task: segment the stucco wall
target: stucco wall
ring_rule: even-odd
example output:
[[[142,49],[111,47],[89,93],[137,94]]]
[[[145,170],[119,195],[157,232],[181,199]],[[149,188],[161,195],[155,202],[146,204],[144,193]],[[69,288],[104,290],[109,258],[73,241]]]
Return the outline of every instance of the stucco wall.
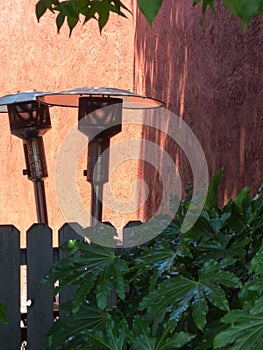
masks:
[[[137,12],[137,20],[135,38],[135,85],[138,91],[142,92],[165,101],[168,108],[183,119],[192,128],[199,140],[204,150],[208,163],[210,176],[224,166],[224,172],[221,190],[221,203],[234,196],[245,185],[250,185],[253,195],[261,184],[263,172],[263,154],[262,150],[263,138],[263,23],[254,18],[246,32],[242,33],[241,22],[233,17],[223,6],[217,6],[215,14],[209,9],[205,18],[204,31],[200,29],[199,23],[201,11],[200,5],[193,9],[190,1],[180,0],[165,0],[151,31],[142,15]],[[181,173],[181,178],[185,185],[191,178],[191,170],[180,150],[170,147],[170,152],[179,158],[179,169]],[[145,165],[144,170],[146,178],[152,182],[152,171]]]
[[[141,13],[127,20],[113,16],[100,36],[96,22],[76,27],[70,39],[66,25],[57,35],[53,14],[45,15],[38,25],[34,13],[35,1],[14,1],[0,4],[0,42],[1,50],[0,79],[0,95],[34,89],[47,91],[86,86],[107,86],[135,90],[165,101],[168,108],[185,120],[195,133],[204,149],[211,175],[224,165],[224,175],[221,194],[221,202],[236,194],[243,186],[250,185],[254,194],[261,182],[263,166],[262,141],[263,86],[262,73],[263,68],[262,51],[263,25],[254,19],[246,33],[242,33],[240,22],[232,17],[223,7],[217,8],[217,14],[207,13],[203,33],[199,27],[200,8],[191,9],[191,1],[177,0],[164,0],[162,8],[151,30]],[[23,232],[36,220],[32,182],[22,175],[22,170],[25,166],[21,140],[10,135],[7,115],[2,113],[0,126],[1,172],[0,203],[0,224],[13,223]],[[77,119],[75,110],[54,108],[50,109],[53,129],[44,136],[49,175],[45,182],[46,187],[50,226],[56,230],[65,220],[58,206],[54,183],[56,159],[61,144]],[[162,184],[157,173],[153,175],[154,169],[148,164],[141,162],[139,168],[137,162],[127,162],[113,177],[114,192],[125,202],[134,195],[131,185],[136,176],[146,179],[152,192],[142,211],[142,216],[146,218],[151,215],[160,200],[157,189]],[[168,148],[179,168],[184,187],[192,177],[188,162],[180,150],[168,142]],[[80,162],[80,174],[77,181],[82,193],[85,204],[89,207],[89,187],[81,174],[85,161],[85,154]],[[123,215],[106,209],[104,219],[123,224],[129,219],[138,219],[139,215]],[[116,138],[115,143],[122,138],[141,138],[142,129],[134,130],[128,127],[123,135]],[[143,132],[145,137],[157,142],[165,139],[159,134],[153,134],[146,128]],[[126,4],[131,8],[135,6],[132,0],[126,0]],[[140,157],[144,158],[144,149]]]
[[[45,15],[38,24],[34,13],[35,1],[14,0],[0,3],[0,95],[31,90],[50,91],[89,86],[105,86],[133,90],[134,29],[135,18],[131,16],[126,20],[113,15],[100,36],[96,21],[89,23],[84,26],[78,25],[69,39],[69,29],[66,25],[62,28],[61,33],[57,35],[54,15],[50,13]],[[0,133],[0,148],[1,152],[0,161],[1,176],[0,197],[0,224],[7,224],[12,223],[23,232],[36,220],[33,188],[33,184],[22,174],[22,170],[25,166],[22,144],[22,140],[10,135],[7,114],[1,114]],[[61,213],[57,202],[54,185],[54,176],[57,153],[64,138],[77,120],[77,110],[61,109],[55,107],[50,109],[53,129],[44,136],[49,175],[45,182],[50,226],[55,229],[59,228],[65,220]],[[89,198],[89,187],[82,176],[83,186]],[[126,5],[133,10],[133,0],[126,0]],[[81,166],[82,170],[86,167],[85,163]]]

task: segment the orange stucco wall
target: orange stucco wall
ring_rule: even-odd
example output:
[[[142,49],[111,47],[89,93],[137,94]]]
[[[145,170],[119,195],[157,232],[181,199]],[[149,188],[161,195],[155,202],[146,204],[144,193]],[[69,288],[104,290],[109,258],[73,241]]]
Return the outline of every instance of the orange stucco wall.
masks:
[[[165,101],[168,108],[189,124],[200,141],[207,159],[210,177],[221,168],[225,167],[221,193],[221,203],[235,195],[243,186],[250,185],[254,194],[261,183],[263,168],[262,138],[263,132],[263,66],[262,62],[263,26],[257,19],[253,20],[246,33],[242,33],[241,24],[220,5],[215,13],[207,12],[203,33],[199,26],[200,7],[193,9],[189,0],[163,0],[163,6],[151,29],[141,14],[137,12],[127,20],[113,16],[100,36],[96,22],[75,28],[70,39],[66,25],[57,35],[53,14],[45,15],[38,25],[34,13],[35,1],[15,1],[0,4],[0,44],[1,48],[0,77],[0,95],[32,89],[52,91],[85,86],[106,86],[134,90]],[[0,162],[1,176],[0,199],[0,223],[12,223],[24,232],[35,220],[35,210],[32,184],[21,174],[24,164],[22,141],[10,135],[6,113],[2,114],[0,126]],[[55,229],[59,228],[65,220],[60,211],[55,193],[54,178],[56,159],[60,146],[76,120],[76,111],[52,107],[51,111],[52,129],[44,137],[49,174],[46,180],[46,187],[50,226]],[[113,176],[113,187],[116,194],[124,201],[133,195],[130,185],[136,176],[145,179],[153,193],[140,214],[123,215],[105,209],[104,220],[124,225],[128,219],[149,218],[152,214],[152,209],[158,201],[158,178],[152,175],[154,170],[145,163],[126,162],[121,170]],[[168,144],[168,151],[173,154],[184,186],[191,178],[191,170],[181,151]],[[78,181],[85,204],[89,205],[89,188],[80,174]],[[127,137],[141,137],[142,129],[134,130],[128,127],[115,141]],[[159,135],[149,134],[144,129],[144,137],[158,142]],[[135,1],[126,0],[127,7],[135,10]]]
[[[57,35],[54,15],[48,13],[37,23],[34,11],[36,1],[15,0],[0,3],[0,96],[21,91],[27,91],[35,89],[42,91],[56,91],[78,87],[99,86],[112,87],[133,90],[134,39],[135,23],[135,18],[131,16],[126,20],[113,15],[100,36],[97,23],[92,21],[84,26],[78,25],[69,39],[69,29],[65,26],[61,29],[61,33]],[[0,198],[0,224],[15,224],[23,233],[36,219],[33,188],[33,184],[22,174],[22,170],[25,166],[22,144],[22,140],[10,135],[7,114],[0,114],[0,163],[1,175]],[[60,227],[65,220],[60,211],[56,198],[54,184],[54,175],[57,152],[64,138],[77,120],[76,110],[54,108],[50,109],[52,123],[52,129],[44,137],[49,175],[45,182],[50,226],[56,229]],[[129,0],[124,1],[128,8],[133,9],[133,1]],[[87,193],[89,193],[88,185],[83,176],[83,187],[87,186]],[[82,169],[86,168],[84,163]]]
[[[263,23],[257,18],[253,18],[246,31],[242,32],[242,24],[218,0],[215,14],[209,8],[205,17],[203,32],[199,24],[201,13],[200,4],[193,9],[192,1],[178,0],[163,0],[163,5],[151,29],[141,14],[137,12],[135,39],[135,85],[139,91],[166,102],[166,106],[188,124],[199,139],[206,156],[210,177],[222,167],[224,168],[220,197],[221,204],[237,194],[245,186],[250,186],[253,196],[261,185],[263,174],[263,61],[262,57],[263,43]],[[184,186],[191,180],[191,171],[182,151],[171,144],[168,148],[178,166]],[[146,179],[152,179],[152,169],[144,165],[142,171]],[[146,129],[145,136],[153,140],[158,139],[158,134],[148,134]]]

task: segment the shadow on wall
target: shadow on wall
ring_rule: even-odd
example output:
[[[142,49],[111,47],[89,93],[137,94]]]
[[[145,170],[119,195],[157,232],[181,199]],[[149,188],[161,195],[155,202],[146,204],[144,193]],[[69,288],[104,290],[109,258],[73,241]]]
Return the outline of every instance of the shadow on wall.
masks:
[[[204,31],[201,30],[199,23],[201,12],[200,7],[192,8],[191,1],[179,0],[164,0],[163,5],[151,29],[141,14],[137,12],[137,24],[135,36],[135,70],[134,87],[137,91],[162,100],[166,102],[166,107],[185,121],[195,133],[206,155],[210,177],[223,166],[224,170],[220,196],[220,203],[227,201],[230,197],[234,197],[243,186],[250,185],[253,195],[260,186],[263,175],[263,154],[262,150],[263,138],[263,23],[254,18],[245,33],[242,32],[241,22],[233,17],[223,6],[218,5],[215,14],[208,10],[205,18]],[[168,148],[179,170],[183,187],[192,179],[192,173],[187,160],[178,146],[168,142]],[[157,184],[152,183],[154,178],[153,171],[146,163],[142,163],[141,171],[153,191]],[[165,135],[159,136],[158,131],[145,128],[144,137],[158,143],[160,139],[165,143]],[[157,198],[148,198],[151,203]],[[150,151],[143,149],[142,154]]]

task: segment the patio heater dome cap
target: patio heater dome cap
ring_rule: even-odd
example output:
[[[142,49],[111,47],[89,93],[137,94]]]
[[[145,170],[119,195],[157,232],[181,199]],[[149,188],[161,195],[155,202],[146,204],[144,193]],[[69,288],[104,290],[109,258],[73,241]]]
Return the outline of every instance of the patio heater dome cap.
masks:
[[[84,88],[79,88],[53,93],[38,95],[36,100],[42,103],[55,106],[68,107],[79,107],[79,98],[84,96],[97,97],[102,97],[121,98],[123,101],[123,109],[147,109],[158,108],[164,106],[164,103],[161,101],[125,90],[115,88],[97,87],[88,87]]]
[[[12,94],[7,95],[0,97],[0,106],[5,106],[12,104],[26,102],[36,101],[36,98],[38,95],[49,94],[49,92],[37,91],[26,91],[24,92],[19,92]],[[3,107],[0,110],[1,113],[7,112],[7,106],[6,109]]]
[[[8,112],[7,107],[6,105],[0,105],[0,113],[7,113]]]

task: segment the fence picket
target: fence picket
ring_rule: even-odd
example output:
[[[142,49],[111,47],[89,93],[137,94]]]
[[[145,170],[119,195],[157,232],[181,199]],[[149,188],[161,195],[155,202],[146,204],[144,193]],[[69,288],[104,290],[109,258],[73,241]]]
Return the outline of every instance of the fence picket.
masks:
[[[40,283],[51,267],[53,262],[52,241],[52,233],[49,227],[43,224],[34,224],[27,232],[27,270],[28,300],[32,305],[28,307],[27,318],[27,334],[28,350],[39,350],[44,343],[45,335],[50,327],[52,326],[53,318],[53,310],[52,287],[41,287]]]
[[[13,225],[0,225],[0,279],[1,283],[0,290],[0,300],[7,308],[7,316],[9,321],[7,325],[0,323],[0,350],[15,349],[20,349],[21,336],[20,325],[20,233]]]
[[[76,223],[67,223],[63,225],[59,231],[59,244],[60,246],[64,243],[69,240],[79,240],[83,239],[81,235],[77,233],[82,231],[82,230],[81,226]],[[61,305],[64,303],[68,301],[72,298],[74,291],[74,287],[67,287],[62,290],[59,295],[59,304]],[[61,249],[59,249],[59,260],[61,260],[65,258],[69,255],[68,252],[64,251]],[[62,309],[60,309],[59,312],[60,316],[62,316],[66,315],[66,312]]]

